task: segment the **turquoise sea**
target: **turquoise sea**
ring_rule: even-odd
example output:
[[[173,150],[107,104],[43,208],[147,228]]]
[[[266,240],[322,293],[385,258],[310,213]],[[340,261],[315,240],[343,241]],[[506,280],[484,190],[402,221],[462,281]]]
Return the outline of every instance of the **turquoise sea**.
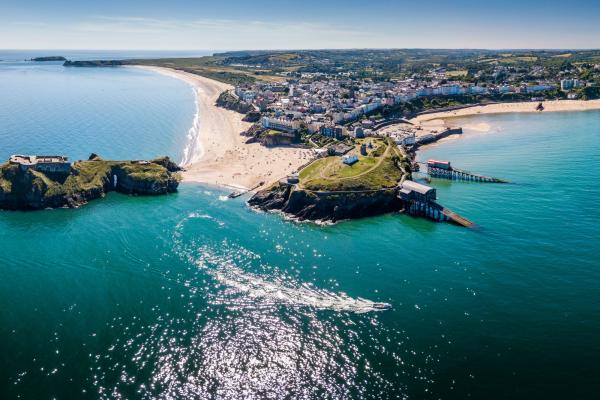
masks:
[[[585,399],[598,397],[600,369],[600,210],[600,112],[485,116],[469,120],[492,125],[490,133],[469,133],[422,151],[419,158],[449,158],[457,167],[512,180],[508,185],[432,181],[441,203],[479,224],[471,230],[396,214],[327,226],[285,222],[279,215],[254,212],[245,205],[245,199],[226,200],[222,189],[183,183],[178,194],[147,199],[113,194],[79,209],[32,212],[0,212],[0,398],[47,399],[97,398],[106,399],[256,398],[351,399]],[[64,69],[58,64],[35,65],[18,61],[0,62],[0,159],[14,152],[57,152],[84,159],[92,150],[108,158],[147,158],[162,154],[180,158],[195,111],[191,89],[179,81],[134,69]],[[391,303],[392,310],[374,311],[372,301]]]

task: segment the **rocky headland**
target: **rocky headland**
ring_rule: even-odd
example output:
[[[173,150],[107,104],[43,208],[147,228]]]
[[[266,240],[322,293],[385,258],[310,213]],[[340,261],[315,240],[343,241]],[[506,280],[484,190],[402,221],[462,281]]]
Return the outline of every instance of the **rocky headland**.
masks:
[[[354,157],[354,163],[336,155],[315,160],[300,170],[298,174],[289,176],[254,194],[248,201],[249,205],[264,211],[277,210],[292,218],[300,220],[336,222],[342,220],[366,217],[400,211],[404,208],[404,203],[398,196],[399,182],[411,177],[411,156],[389,139],[359,139],[345,157]]]
[[[360,218],[394,212],[402,210],[404,204],[397,196],[397,189],[391,188],[377,190],[338,192],[313,191],[299,188],[294,185],[279,182],[266,189],[258,192],[247,201],[249,205],[264,211],[280,211],[289,216],[300,221],[318,221],[335,222],[343,220]]]
[[[68,67],[101,67],[122,66],[126,64],[123,61],[117,60],[100,60],[78,61],[74,61],[66,60],[63,64],[63,66]]]
[[[150,161],[120,161],[104,160],[93,153],[88,160],[75,162],[66,169],[59,171],[42,171],[9,162],[0,165],[0,209],[13,210],[37,210],[51,208],[68,207],[72,208],[80,206],[91,200],[103,197],[111,191],[132,195],[159,195],[176,192],[180,178],[178,173],[179,167],[166,157]]]
[[[253,109],[252,105],[239,99],[238,97],[229,90],[227,90],[220,94],[216,101],[217,106],[243,114],[247,113]]]

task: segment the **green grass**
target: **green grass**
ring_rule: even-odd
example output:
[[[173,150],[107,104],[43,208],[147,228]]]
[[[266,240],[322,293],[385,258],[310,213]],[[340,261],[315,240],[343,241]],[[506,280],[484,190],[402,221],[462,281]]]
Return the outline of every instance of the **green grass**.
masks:
[[[303,182],[301,177],[301,188],[317,191],[342,191],[365,190],[375,190],[385,188],[393,188],[401,178],[403,173],[395,164],[391,158],[386,158],[378,167],[366,174],[352,177],[344,177],[344,179],[334,179],[316,178]]]
[[[456,71],[448,71],[446,72],[446,76],[451,77],[462,77],[467,75],[469,71],[465,70],[458,70]]]
[[[264,135],[269,136],[282,136],[283,134],[283,132],[271,129],[270,129],[266,131],[265,130]]]
[[[0,189],[4,192],[10,192],[12,189],[12,181],[10,178],[16,171],[18,167],[5,163],[0,168]]]
[[[257,71],[241,67],[235,67],[221,64],[223,57],[213,56],[205,56],[207,57],[189,58],[152,59],[142,60],[129,60],[125,62],[126,64],[155,66],[171,68],[180,70],[230,84],[236,85],[252,83],[258,80],[272,82],[279,82],[284,80],[284,78],[272,74],[270,70]]]
[[[338,191],[371,190],[394,187],[406,172],[396,164],[395,156],[397,158],[396,146],[391,142],[385,145],[382,139],[374,140],[377,147],[369,156],[359,156],[359,161],[351,166],[343,163],[341,157],[333,156],[317,160],[299,172],[300,183],[299,188],[317,191]],[[357,142],[357,150],[361,143]]]
[[[353,177],[360,174],[365,172],[374,167],[378,163],[378,158],[372,157],[363,157],[358,162],[351,165],[345,165],[338,157],[338,167],[330,176],[334,178],[338,177],[341,178],[346,178]]]
[[[168,171],[163,167],[159,165],[155,164],[139,164],[127,163],[122,166],[123,170],[130,176],[138,180],[145,181],[164,181],[168,180],[169,176]]]
[[[136,181],[165,183],[169,178],[169,173],[165,167],[154,163],[144,164],[137,164],[126,161],[114,161],[101,160],[97,161],[82,161],[74,163],[70,174],[61,177],[34,171],[29,174],[19,174],[19,167],[5,163],[0,168],[0,188],[5,192],[26,192],[34,190],[44,193],[44,197],[71,195],[104,187],[112,179],[111,174],[113,168],[118,167],[130,177]]]

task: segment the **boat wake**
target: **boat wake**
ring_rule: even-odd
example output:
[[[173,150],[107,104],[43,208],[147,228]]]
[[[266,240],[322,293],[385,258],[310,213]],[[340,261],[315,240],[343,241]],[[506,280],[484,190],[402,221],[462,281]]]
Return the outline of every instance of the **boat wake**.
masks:
[[[185,222],[198,217],[208,220],[213,219],[206,215],[198,213],[192,213],[177,225],[174,238],[177,253],[188,262],[203,270],[226,289],[214,295],[213,301],[218,304],[234,307],[267,307],[277,305],[282,305],[290,307],[311,307],[322,310],[326,309],[341,312],[363,313],[386,310],[392,308],[389,303],[376,302],[359,297],[354,298],[344,293],[335,293],[325,289],[317,288],[313,284],[301,282],[294,278],[281,272],[270,266],[260,265],[265,273],[248,272],[245,268],[251,268],[261,257],[247,249],[233,245],[225,240],[217,246],[212,246],[204,243],[196,246],[196,240],[185,241],[183,237]]]
[[[234,301],[235,305],[251,306],[256,304],[256,300],[260,300],[259,306],[275,305],[298,306],[306,306],[318,309],[326,309],[341,312],[363,313],[383,310],[391,308],[391,304],[375,302],[358,297],[353,298],[344,293],[334,293],[324,289],[317,288],[307,283],[294,284],[293,280],[287,277],[274,277],[268,280],[256,274],[246,272],[232,265],[226,264],[217,269],[207,269],[208,273],[214,277],[219,283],[228,287],[230,291],[235,291],[248,297]],[[224,301],[231,302],[231,292]]]

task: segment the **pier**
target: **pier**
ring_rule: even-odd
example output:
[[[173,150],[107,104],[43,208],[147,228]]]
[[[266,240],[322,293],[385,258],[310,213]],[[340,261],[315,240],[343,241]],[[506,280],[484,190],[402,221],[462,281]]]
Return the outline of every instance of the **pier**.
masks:
[[[427,163],[419,162],[419,164],[426,165],[428,175],[432,177],[454,180],[460,180],[476,182],[491,183],[509,183],[508,181],[501,179],[473,173],[453,167],[449,161],[432,160],[428,160]]]
[[[475,226],[473,222],[434,201],[426,202],[421,202],[415,201],[410,203],[408,208],[404,211],[412,216],[423,217],[439,222],[450,222],[464,227],[471,228]]]

